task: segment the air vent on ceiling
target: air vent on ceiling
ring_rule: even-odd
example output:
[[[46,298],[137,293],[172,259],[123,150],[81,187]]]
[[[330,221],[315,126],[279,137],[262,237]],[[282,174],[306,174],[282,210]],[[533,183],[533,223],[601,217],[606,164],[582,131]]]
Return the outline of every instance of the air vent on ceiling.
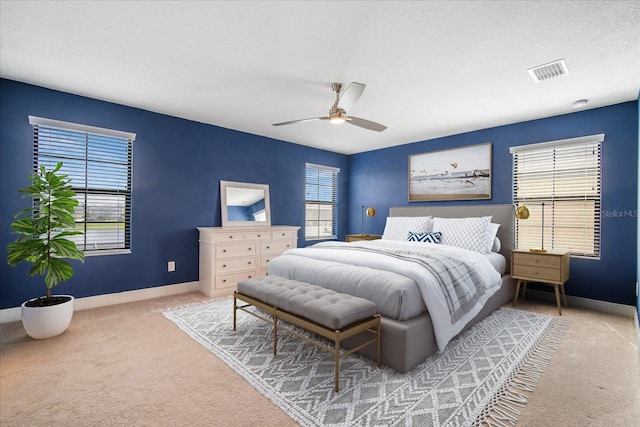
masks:
[[[565,59],[561,59],[556,61],[546,64],[531,68],[527,70],[535,82],[540,82],[563,76],[570,73],[564,60]]]

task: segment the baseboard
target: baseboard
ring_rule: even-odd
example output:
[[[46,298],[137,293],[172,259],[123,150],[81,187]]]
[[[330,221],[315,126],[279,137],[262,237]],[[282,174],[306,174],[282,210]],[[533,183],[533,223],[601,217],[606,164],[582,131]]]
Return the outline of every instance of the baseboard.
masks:
[[[634,319],[635,323],[637,340],[638,358],[639,366],[640,364],[640,319],[638,316],[638,312],[636,311],[634,315]]]
[[[568,305],[611,314],[619,315],[632,318],[637,315],[636,307],[629,305],[590,299],[582,297],[567,295],[566,297]],[[538,300],[556,303],[555,293],[531,289],[527,289],[526,293],[526,297]]]
[[[88,309],[149,299],[198,291],[199,281],[191,282],[147,288],[110,294],[100,295],[82,298],[76,298],[74,305],[74,311],[78,311]],[[0,310],[0,324],[17,321],[21,321],[21,307],[5,309]]]

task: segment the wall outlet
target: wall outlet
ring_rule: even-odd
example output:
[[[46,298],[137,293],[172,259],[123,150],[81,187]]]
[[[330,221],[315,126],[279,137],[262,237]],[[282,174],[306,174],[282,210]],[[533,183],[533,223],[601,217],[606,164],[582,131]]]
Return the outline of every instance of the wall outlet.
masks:
[[[174,272],[176,269],[176,262],[174,261],[169,261],[167,266],[168,272]]]

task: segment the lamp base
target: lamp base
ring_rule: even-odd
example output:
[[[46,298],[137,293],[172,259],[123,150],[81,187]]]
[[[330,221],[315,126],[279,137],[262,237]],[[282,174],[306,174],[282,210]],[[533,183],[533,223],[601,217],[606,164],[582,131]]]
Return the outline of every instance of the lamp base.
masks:
[[[548,250],[541,248],[543,249],[539,249],[531,248],[529,251],[533,253],[546,253],[547,251]]]

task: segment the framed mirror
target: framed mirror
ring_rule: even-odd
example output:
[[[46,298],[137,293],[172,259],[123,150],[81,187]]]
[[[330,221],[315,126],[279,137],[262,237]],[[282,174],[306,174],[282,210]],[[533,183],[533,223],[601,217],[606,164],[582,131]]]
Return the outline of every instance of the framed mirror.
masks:
[[[265,184],[258,184],[227,181],[220,180],[220,186],[221,208],[222,227],[237,226],[271,226],[270,209],[269,186]]]

